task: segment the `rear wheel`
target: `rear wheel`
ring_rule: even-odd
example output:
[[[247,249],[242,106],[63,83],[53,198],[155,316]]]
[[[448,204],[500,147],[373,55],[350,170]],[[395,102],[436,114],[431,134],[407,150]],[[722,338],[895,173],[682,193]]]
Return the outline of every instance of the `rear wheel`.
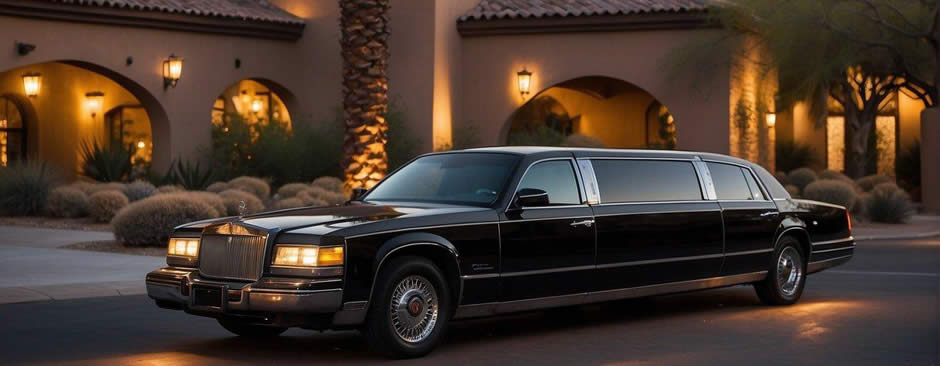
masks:
[[[451,307],[449,292],[444,277],[439,269],[429,260],[419,257],[408,256],[394,259],[382,268],[376,284],[376,290],[372,297],[365,334],[371,348],[377,352],[395,358],[406,358],[423,356],[431,351],[443,335]]]
[[[758,296],[763,303],[770,305],[789,305],[798,301],[804,289],[806,278],[806,263],[805,256],[802,252],[799,241],[792,237],[786,236],[779,240],[777,247],[774,253],[774,259],[766,279],[754,285]]]
[[[269,338],[278,336],[286,331],[288,328],[254,324],[248,323],[240,320],[228,318],[219,318],[218,321],[221,326],[232,333],[242,337],[251,338]]]

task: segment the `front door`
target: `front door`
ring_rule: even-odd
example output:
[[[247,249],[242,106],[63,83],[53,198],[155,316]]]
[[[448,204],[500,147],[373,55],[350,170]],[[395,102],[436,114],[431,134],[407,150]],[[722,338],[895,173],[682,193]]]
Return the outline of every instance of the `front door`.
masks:
[[[528,168],[516,190],[537,189],[548,193],[548,203],[538,207],[521,207],[515,202],[507,210],[500,221],[501,249],[501,301],[509,301],[580,294],[586,291],[594,263],[595,239],[592,210],[585,204],[579,185],[573,159],[567,157],[536,162]],[[575,295],[558,297],[559,304],[574,300]]]

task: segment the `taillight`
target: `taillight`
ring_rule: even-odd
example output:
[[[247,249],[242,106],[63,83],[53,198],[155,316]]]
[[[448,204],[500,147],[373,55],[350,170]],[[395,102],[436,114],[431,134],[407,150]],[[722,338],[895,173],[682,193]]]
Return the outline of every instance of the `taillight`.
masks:
[[[852,224],[850,212],[847,209],[846,212],[846,216],[848,224],[849,233],[851,236],[852,228]]]

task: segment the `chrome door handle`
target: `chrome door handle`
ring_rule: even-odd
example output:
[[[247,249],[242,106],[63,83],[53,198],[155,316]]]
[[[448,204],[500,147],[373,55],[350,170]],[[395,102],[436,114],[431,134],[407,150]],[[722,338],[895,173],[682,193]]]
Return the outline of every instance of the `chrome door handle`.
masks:
[[[759,215],[762,217],[769,216],[778,215],[778,212],[774,211],[770,212],[765,212]]]
[[[589,220],[576,221],[571,223],[570,226],[574,227],[581,226],[590,227],[594,224],[594,220],[592,219],[587,219]]]

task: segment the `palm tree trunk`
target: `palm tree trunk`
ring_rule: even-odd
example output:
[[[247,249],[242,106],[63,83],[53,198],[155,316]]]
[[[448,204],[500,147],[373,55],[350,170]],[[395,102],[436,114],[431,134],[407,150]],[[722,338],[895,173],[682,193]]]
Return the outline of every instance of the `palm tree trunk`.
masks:
[[[345,129],[343,166],[345,175],[345,184],[347,191],[357,188],[370,188],[383,178],[387,172],[388,157],[385,149],[388,127],[386,122],[388,81],[387,77],[388,47],[388,12],[390,0],[340,0],[341,16],[341,50],[343,62],[343,99]]]

